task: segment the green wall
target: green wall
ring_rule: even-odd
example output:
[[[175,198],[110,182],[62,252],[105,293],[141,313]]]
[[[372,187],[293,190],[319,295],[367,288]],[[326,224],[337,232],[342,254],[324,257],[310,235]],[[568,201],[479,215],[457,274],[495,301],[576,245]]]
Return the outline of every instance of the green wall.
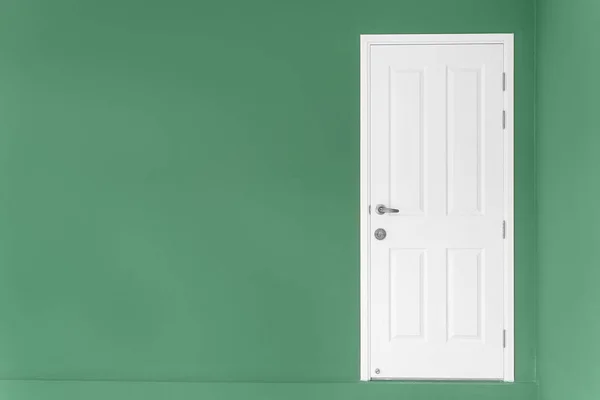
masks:
[[[532,399],[535,395],[535,319],[534,100],[534,3],[528,0],[310,0],[299,2],[276,0],[236,1],[136,0],[3,0],[0,4],[0,399],[59,399],[318,398],[429,399]],[[467,33],[514,32],[516,36],[516,297],[516,384],[358,383],[359,357],[358,265],[359,123],[359,33]]]
[[[538,366],[542,400],[595,400],[600,398],[599,364],[600,354],[600,292],[597,287],[600,280],[600,216],[597,196],[600,195],[600,131],[598,126],[600,83],[600,32],[600,3],[595,0],[538,0],[538,69],[537,121],[539,204],[539,353]]]

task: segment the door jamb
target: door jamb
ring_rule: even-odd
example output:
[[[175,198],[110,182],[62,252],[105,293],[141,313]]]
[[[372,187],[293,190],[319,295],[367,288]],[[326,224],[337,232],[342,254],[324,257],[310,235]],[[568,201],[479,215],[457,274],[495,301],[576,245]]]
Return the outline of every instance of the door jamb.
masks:
[[[504,163],[505,169],[504,173],[505,217],[506,224],[504,254],[504,324],[505,332],[504,367],[504,382],[514,382],[514,211],[514,34],[437,34],[415,35],[369,35],[360,35],[360,380],[365,381],[371,380],[369,339],[370,325],[369,315],[370,255],[370,240],[369,191],[370,187],[369,176],[369,148],[370,138],[369,125],[369,68],[370,50],[372,45],[449,44],[502,44],[504,51],[504,69],[506,80],[506,89],[504,93],[504,104],[506,123],[504,131],[504,142],[505,146]]]

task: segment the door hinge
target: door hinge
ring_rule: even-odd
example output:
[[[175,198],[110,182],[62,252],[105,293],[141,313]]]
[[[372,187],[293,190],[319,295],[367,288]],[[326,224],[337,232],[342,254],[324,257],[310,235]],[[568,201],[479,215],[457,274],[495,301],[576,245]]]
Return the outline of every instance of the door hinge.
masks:
[[[370,216],[371,213],[371,205],[368,206],[368,212]]]
[[[506,237],[506,221],[503,221],[502,226],[502,236],[504,240]]]
[[[503,348],[506,348],[506,330],[503,330]]]
[[[502,83],[503,91],[506,91],[506,73],[503,73],[502,79]]]
[[[502,115],[502,129],[506,129],[506,112],[507,111],[503,110]]]

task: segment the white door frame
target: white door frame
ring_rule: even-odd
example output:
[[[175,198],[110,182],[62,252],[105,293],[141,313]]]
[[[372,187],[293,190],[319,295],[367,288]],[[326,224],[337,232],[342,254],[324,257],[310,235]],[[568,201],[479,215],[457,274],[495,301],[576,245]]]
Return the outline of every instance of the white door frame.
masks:
[[[504,48],[504,60],[505,82],[504,103],[506,123],[504,133],[505,154],[504,159],[505,212],[506,230],[504,254],[504,323],[505,331],[504,372],[504,382],[514,382],[514,34],[437,34],[415,35],[389,35],[361,35],[360,62],[360,229],[360,379],[366,381],[371,380],[369,335],[370,329],[369,311],[370,256],[370,231],[369,200],[370,152],[369,111],[370,103],[369,72],[370,47],[375,45],[456,44],[502,44]]]

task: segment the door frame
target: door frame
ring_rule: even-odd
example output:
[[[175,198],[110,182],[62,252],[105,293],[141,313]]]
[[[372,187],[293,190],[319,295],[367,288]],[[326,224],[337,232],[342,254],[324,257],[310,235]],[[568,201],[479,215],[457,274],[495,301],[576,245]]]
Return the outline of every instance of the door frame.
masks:
[[[369,305],[370,263],[370,222],[369,207],[370,171],[369,90],[369,64],[371,47],[375,45],[399,45],[502,44],[504,51],[505,88],[504,95],[505,122],[504,137],[505,152],[504,157],[505,231],[504,266],[504,316],[505,338],[504,361],[504,382],[514,382],[514,34],[410,34],[378,35],[369,34],[360,36],[360,380],[365,381],[371,380],[369,334],[370,330]]]

